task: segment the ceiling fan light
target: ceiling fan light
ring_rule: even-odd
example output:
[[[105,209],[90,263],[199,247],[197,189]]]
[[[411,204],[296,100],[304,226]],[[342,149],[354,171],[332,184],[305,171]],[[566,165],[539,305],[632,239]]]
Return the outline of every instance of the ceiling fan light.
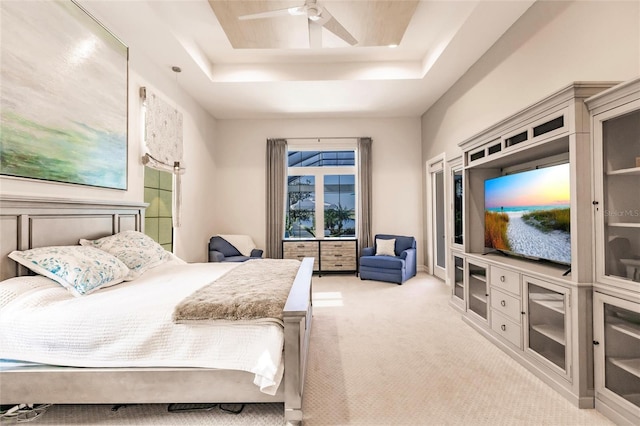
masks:
[[[318,15],[309,15],[308,18],[309,20],[314,21],[318,21],[322,18],[321,17],[318,13]]]

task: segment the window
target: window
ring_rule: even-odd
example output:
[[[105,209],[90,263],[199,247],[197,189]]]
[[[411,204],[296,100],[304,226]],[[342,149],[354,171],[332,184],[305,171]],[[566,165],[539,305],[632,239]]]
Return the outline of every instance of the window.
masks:
[[[287,214],[285,222],[285,232],[289,231],[287,237],[315,237],[315,176],[311,175],[305,175],[301,176],[288,176],[288,193]]]
[[[173,174],[169,172],[161,171],[147,167],[145,167],[144,174],[144,201],[149,204],[145,212],[145,234],[152,238],[168,251],[172,252],[173,229],[172,224],[172,202]]]
[[[288,177],[287,202],[285,216],[285,238],[332,238],[356,236],[356,189],[355,139],[350,148],[318,149],[318,143],[300,146],[296,144],[290,145],[288,153]]]

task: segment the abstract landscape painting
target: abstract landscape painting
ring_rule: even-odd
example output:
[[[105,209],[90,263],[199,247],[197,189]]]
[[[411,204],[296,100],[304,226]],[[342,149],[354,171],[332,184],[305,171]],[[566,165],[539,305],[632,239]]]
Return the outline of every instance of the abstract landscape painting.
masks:
[[[72,1],[0,1],[2,52],[0,71],[0,174],[11,176],[118,189],[127,189],[127,104],[128,50],[123,44]]]

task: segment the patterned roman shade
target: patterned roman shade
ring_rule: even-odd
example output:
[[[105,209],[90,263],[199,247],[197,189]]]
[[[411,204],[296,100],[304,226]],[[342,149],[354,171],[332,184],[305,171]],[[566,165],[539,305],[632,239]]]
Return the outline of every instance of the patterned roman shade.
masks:
[[[140,87],[140,94],[143,106],[144,126],[144,154],[141,161],[148,167],[174,173],[173,227],[180,227],[181,191],[181,181],[180,177],[185,171],[183,156],[183,117],[176,107],[169,104],[155,93],[145,87]]]

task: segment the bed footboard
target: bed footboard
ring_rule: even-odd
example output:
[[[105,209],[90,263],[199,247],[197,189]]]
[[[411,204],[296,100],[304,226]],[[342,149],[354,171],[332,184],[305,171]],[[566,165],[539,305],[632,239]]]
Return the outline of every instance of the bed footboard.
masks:
[[[304,387],[308,349],[312,318],[312,288],[313,258],[304,258],[292,287],[283,311],[284,319],[284,374],[285,420],[288,424],[300,424],[303,418],[302,411],[302,399]]]

